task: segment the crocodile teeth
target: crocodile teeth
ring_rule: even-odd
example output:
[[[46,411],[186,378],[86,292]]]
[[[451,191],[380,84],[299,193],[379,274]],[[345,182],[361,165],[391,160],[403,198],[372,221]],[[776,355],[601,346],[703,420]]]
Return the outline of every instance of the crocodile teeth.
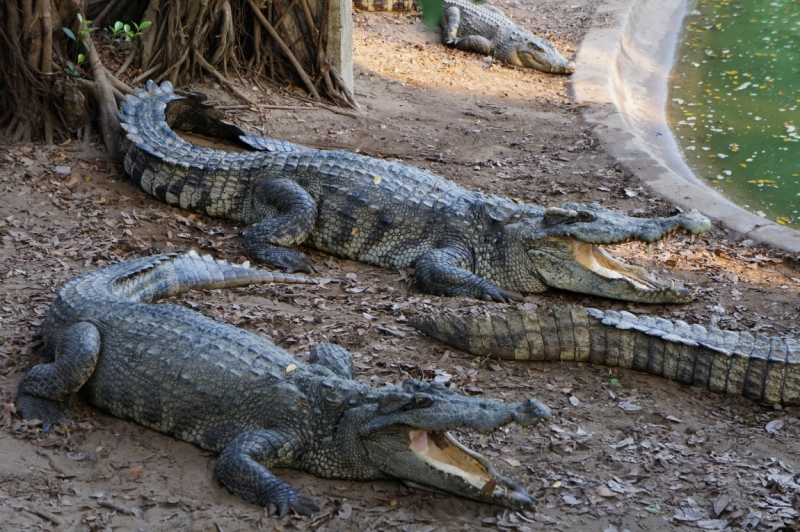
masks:
[[[481,433],[479,438],[479,442],[481,445],[484,444],[486,436],[485,433]]]
[[[525,427],[523,426],[521,430],[522,430],[522,435],[525,436],[527,435],[527,427]]]
[[[647,253],[648,255],[652,255],[654,248],[655,247],[653,242],[649,242],[647,246]]]
[[[695,234],[691,234],[690,237],[690,243],[694,243],[696,236]]]
[[[671,292],[675,292],[675,281],[673,280],[671,280],[670,286],[670,290]]]

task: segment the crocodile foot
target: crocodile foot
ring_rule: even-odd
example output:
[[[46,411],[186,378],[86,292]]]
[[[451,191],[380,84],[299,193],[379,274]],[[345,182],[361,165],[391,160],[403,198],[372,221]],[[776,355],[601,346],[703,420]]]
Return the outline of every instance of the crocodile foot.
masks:
[[[524,301],[524,298],[520,294],[502,289],[490,283],[486,283],[490,286],[481,287],[483,291],[479,296],[479,298],[487,301],[494,301],[508,303],[512,301]]]
[[[291,273],[295,272],[314,273],[312,263],[308,257],[303,253],[299,251],[282,247],[267,244],[251,243],[246,242],[245,245],[247,255],[257,261],[262,262]]]
[[[46,425],[70,417],[71,411],[68,406],[64,403],[24,394],[19,394],[15,400],[15,405],[18,411],[25,420],[37,419],[42,420]]]
[[[293,491],[293,493],[287,494],[286,498],[276,502],[269,502],[266,507],[269,515],[277,514],[280,517],[284,517],[290,509],[299,514],[307,516],[313,516],[315,512],[321,511],[321,508],[315,500],[309,497]]]

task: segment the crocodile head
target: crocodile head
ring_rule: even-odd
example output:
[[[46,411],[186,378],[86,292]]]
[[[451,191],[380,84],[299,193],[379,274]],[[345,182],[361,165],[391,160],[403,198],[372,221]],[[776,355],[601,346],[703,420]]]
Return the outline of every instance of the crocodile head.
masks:
[[[459,442],[451,432],[458,429],[475,431],[483,435],[515,421],[524,429],[550,417],[550,410],[533,398],[513,405],[495,400],[469,398],[458,394],[437,383],[429,383],[408,379],[403,383],[402,388],[388,387],[370,392],[371,400],[351,409],[341,417],[334,445],[351,456],[361,456],[369,472],[365,474],[349,473],[350,477],[394,477],[413,487],[452,494],[517,510],[532,507],[536,502],[520,484],[498,473],[486,457]]]
[[[525,30],[516,30],[510,40],[514,43],[510,55],[509,62],[516,65],[556,74],[572,74],[576,69],[575,63],[564,58],[550,41]]]
[[[533,276],[546,285],[551,287],[610,298],[643,303],[682,303],[692,300],[692,293],[680,285],[660,280],[642,267],[627,264],[611,256],[601,247],[635,241],[647,242],[649,252],[655,244],[666,240],[678,231],[688,232],[693,240],[696,235],[701,235],[710,229],[710,222],[705,216],[693,211],[666,218],[635,218],[612,212],[594,203],[588,205],[568,203],[561,208],[536,209],[514,216],[506,230],[515,233],[514,239],[521,243]]]

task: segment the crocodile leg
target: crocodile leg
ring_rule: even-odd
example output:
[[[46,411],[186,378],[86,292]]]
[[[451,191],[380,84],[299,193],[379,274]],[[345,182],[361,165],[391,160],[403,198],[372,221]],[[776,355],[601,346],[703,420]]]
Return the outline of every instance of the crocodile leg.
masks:
[[[471,35],[458,39],[457,34],[461,19],[461,11],[456,7],[449,7],[444,11],[442,22],[443,30],[442,37],[442,41],[446,46],[453,47],[462,51],[478,53],[484,55],[491,55],[494,47],[490,40],[480,35]]]
[[[490,281],[478,276],[464,268],[462,264],[469,264],[473,263],[470,251],[457,247],[448,247],[429,251],[420,257],[415,264],[415,274],[416,280],[422,290],[436,295],[455,296],[467,296],[487,300],[506,302],[513,300],[521,301],[522,297],[518,294],[502,289]]]
[[[303,515],[311,515],[320,509],[319,505],[312,499],[299,493],[293,488],[273,475],[267,468],[294,465],[295,455],[301,453],[299,441],[283,433],[271,430],[259,430],[242,433],[230,442],[222,452],[217,463],[216,472],[220,481],[227,489],[249,501],[264,507],[274,507],[281,518],[291,509]]]
[[[281,178],[263,181],[254,188],[253,205],[256,216],[263,220],[247,228],[243,233],[245,246],[247,254],[254,259],[291,272],[302,271],[309,273],[313,272],[309,259],[302,252],[286,248],[303,243],[313,229],[317,219],[317,205],[311,196],[298,184],[288,179]]]
[[[329,369],[339,376],[348,379],[353,379],[355,372],[351,354],[345,349],[335,344],[327,343],[318,343],[311,350],[309,363],[323,366]]]
[[[92,323],[80,322],[67,328],[55,350],[55,362],[37,365],[26,373],[19,385],[15,404],[25,419],[40,419],[48,423],[53,422],[68,416],[67,400],[82,387],[92,374],[100,352],[101,340],[99,331]]]

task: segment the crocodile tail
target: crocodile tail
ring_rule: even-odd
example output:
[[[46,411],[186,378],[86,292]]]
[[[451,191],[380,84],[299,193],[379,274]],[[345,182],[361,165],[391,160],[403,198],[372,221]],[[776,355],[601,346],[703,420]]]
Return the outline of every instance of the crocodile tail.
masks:
[[[365,11],[391,11],[395,12],[414,11],[419,10],[419,3],[415,0],[353,0],[353,6],[357,9]]]
[[[231,265],[224,261],[216,260],[209,255],[202,256],[193,250],[186,253],[163,255],[158,255],[123,264],[130,264],[128,271],[116,276],[110,284],[110,290],[116,298],[143,303],[150,303],[163,298],[180,295],[192,290],[219,289],[271,283],[289,283],[312,284],[316,282],[305,276],[255,269],[245,266]],[[112,265],[108,270],[116,268]],[[102,276],[99,283],[103,283]]]
[[[152,82],[147,82],[147,90],[137,88],[134,95],[128,95],[126,101],[121,102],[119,118],[125,134],[120,144],[121,158],[126,172],[144,191],[169,204],[197,212],[202,212],[214,216],[226,216],[225,206],[233,208],[244,198],[248,185],[248,178],[240,172],[260,166],[258,159],[265,157],[265,153],[222,151],[196,146],[179,137],[168,125],[166,112],[169,103],[184,98],[175,92],[169,81],[159,86]]]
[[[554,306],[533,311],[463,317],[439,315],[429,315],[412,318],[409,323],[419,330],[448,345],[476,355],[515,360],[566,360],[583,361],[646,372],[690,385],[704,387],[715,392],[744,396],[748,398],[787,405],[800,405],[800,343],[790,338],[785,339],[727,331],[658,318],[639,317],[627,312],[603,311],[573,307]]]

